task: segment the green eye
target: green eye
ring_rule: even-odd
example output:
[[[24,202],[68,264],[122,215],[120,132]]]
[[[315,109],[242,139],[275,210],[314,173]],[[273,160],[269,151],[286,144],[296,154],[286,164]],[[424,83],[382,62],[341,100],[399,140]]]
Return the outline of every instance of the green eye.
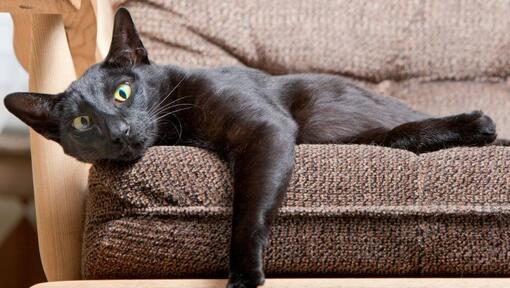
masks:
[[[79,116],[75,118],[74,117],[72,124],[72,126],[80,132],[85,131],[91,128],[92,122],[91,122],[89,117],[87,116]]]
[[[131,95],[131,88],[129,84],[127,83],[122,83],[124,84],[120,84],[116,89],[114,93],[114,97],[116,101],[123,102],[127,100]]]

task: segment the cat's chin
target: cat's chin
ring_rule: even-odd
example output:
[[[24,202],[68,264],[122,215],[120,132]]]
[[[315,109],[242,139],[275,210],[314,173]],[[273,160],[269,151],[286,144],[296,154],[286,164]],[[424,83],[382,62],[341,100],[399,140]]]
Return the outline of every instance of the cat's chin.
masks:
[[[134,149],[130,147],[128,147],[125,151],[119,154],[115,159],[110,159],[113,160],[127,162],[133,162],[139,160],[143,156],[145,151],[141,149]]]
[[[147,149],[143,148],[136,148],[129,146],[125,146],[119,151],[113,153],[103,152],[95,153],[92,155],[89,154],[81,155],[70,153],[65,153],[80,161],[93,164],[104,161],[127,162],[135,162],[142,158],[145,153]]]
[[[124,154],[122,155],[116,159],[115,159],[116,161],[129,162],[133,162],[138,161],[141,157],[142,159],[143,154]]]
[[[139,152],[129,151],[124,153],[116,155],[110,155],[106,157],[102,157],[86,158],[74,155],[68,155],[76,159],[81,162],[93,164],[104,161],[128,162],[135,162],[142,158],[144,154],[143,152]]]

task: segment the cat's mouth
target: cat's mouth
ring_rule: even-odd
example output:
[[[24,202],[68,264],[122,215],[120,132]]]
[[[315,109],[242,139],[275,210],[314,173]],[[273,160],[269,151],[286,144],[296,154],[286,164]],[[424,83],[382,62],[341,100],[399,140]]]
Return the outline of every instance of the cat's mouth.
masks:
[[[127,161],[133,161],[137,160],[142,157],[145,151],[145,149],[143,149],[143,145],[134,143],[136,144],[125,144],[123,148],[116,160]]]

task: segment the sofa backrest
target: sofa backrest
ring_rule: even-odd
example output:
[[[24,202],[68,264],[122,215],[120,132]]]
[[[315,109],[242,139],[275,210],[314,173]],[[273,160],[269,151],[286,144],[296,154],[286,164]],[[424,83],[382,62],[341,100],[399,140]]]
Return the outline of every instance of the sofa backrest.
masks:
[[[218,2],[202,1],[152,0],[129,4],[141,8],[134,10],[135,18],[144,23],[139,27],[142,33],[151,38],[149,46],[155,59],[165,62],[173,62],[188,66],[212,66],[241,63],[273,73],[313,72],[325,72],[341,74],[376,82],[386,79],[399,80],[418,77],[430,79],[470,79],[490,77],[506,77],[510,75],[510,1],[494,0],[475,1],[469,0],[446,0],[424,1],[395,0],[385,1],[361,0],[357,1],[297,0],[258,0],[230,0]],[[168,45],[174,48],[169,50]]]
[[[206,67],[244,65],[261,69],[272,74],[303,72],[331,73],[350,77],[379,92],[404,99],[417,109],[434,114],[448,114],[480,109],[490,114],[503,129],[503,136],[510,137],[510,83],[505,81],[510,75],[510,1],[498,0],[439,0],[421,1],[399,0],[378,1],[370,0],[277,0],[234,0],[212,1],[158,0],[131,0],[125,4],[131,11],[152,60],[162,63],[191,67]]]

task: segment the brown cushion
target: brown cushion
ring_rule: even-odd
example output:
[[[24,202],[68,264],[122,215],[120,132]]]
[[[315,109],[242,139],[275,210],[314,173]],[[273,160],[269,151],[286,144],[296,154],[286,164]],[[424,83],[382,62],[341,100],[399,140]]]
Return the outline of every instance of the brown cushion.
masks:
[[[407,151],[369,146],[341,145],[300,145],[296,152],[296,167],[287,196],[274,227],[265,258],[266,271],[270,275],[396,275],[400,276],[423,275],[503,275],[510,276],[510,149],[501,147],[456,148],[418,156]],[[83,276],[88,279],[97,278],[209,277],[226,276],[232,190],[231,178],[226,165],[210,152],[192,147],[153,147],[140,162],[131,165],[107,163],[94,166],[90,175],[90,194],[88,199],[83,251]]]

